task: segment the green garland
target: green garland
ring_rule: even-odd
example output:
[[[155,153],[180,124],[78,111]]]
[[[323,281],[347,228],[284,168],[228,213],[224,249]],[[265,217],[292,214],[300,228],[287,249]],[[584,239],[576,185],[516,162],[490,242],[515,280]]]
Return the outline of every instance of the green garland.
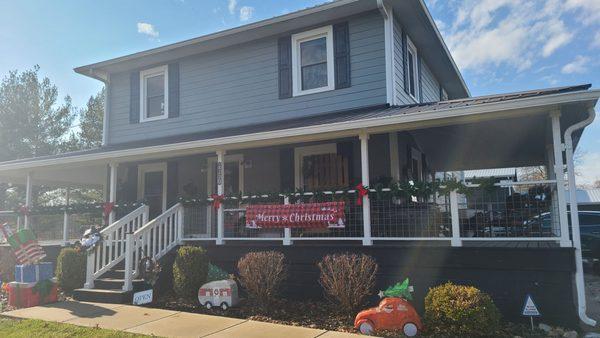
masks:
[[[105,203],[81,203],[79,204],[60,205],[48,206],[34,206],[27,209],[27,213],[31,216],[42,215],[54,215],[63,214],[65,211],[70,214],[97,213],[103,213]],[[116,203],[113,208],[114,211],[121,210],[134,209],[144,204],[144,201],[132,202]],[[21,208],[17,208],[13,210],[14,214],[18,215],[22,214]]]
[[[442,195],[446,195],[453,191],[467,195],[471,194],[472,190],[462,182],[455,179],[448,179],[444,180],[438,180],[431,182],[411,182],[407,181],[399,182],[393,182],[387,185],[380,183],[375,184],[371,187],[364,187],[370,190],[370,196],[375,199],[383,199],[390,198],[410,200],[413,196],[422,199],[426,199],[437,194]],[[242,201],[250,201],[253,203],[267,203],[269,202],[278,203],[282,202],[284,198],[289,198],[291,204],[300,201],[305,201],[308,199],[317,201],[327,199],[327,197],[332,196],[337,200],[348,200],[356,196],[356,188],[330,188],[332,189],[316,190],[310,191],[302,189],[296,189],[295,191],[275,192],[260,192],[244,194],[240,193],[227,195],[223,196],[223,204],[227,206],[234,206]],[[212,205],[213,201],[212,197],[195,196],[197,197],[180,197],[179,202],[185,205],[193,205],[197,206],[208,205]]]

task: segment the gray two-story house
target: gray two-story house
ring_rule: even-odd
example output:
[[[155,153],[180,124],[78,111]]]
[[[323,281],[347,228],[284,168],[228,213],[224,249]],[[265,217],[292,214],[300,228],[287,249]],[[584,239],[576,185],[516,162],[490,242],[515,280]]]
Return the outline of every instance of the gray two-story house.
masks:
[[[408,276],[415,284],[418,305],[429,287],[448,280],[475,285],[490,293],[506,317],[518,317],[525,295],[531,294],[549,321],[593,323],[586,315],[577,212],[570,212],[572,227],[569,231],[566,185],[574,187],[573,153],[584,127],[591,123],[600,92],[583,85],[471,98],[461,75],[422,0],[341,0],[169,45],[76,68],[75,72],[102,81],[107,88],[102,148],[54,156],[0,163],[1,180],[27,186],[26,208],[35,209],[31,195],[33,185],[101,187],[105,190],[107,223],[102,232],[105,241],[89,256],[86,286],[76,294],[82,300],[96,295],[106,301],[126,301],[135,285],[138,262],[145,254],[159,260],[182,243],[205,246],[213,262],[234,273],[235,261],[248,250],[278,250],[286,253],[292,276],[286,286],[288,296],[321,296],[315,263],[325,254],[336,252],[366,252],[379,262],[378,286],[382,287]],[[449,180],[434,185],[435,178],[466,170],[545,165],[547,177],[543,180],[494,183],[511,187],[519,194],[486,197],[481,191],[473,201],[466,190],[478,186]],[[38,230],[33,213],[23,213],[21,225]],[[544,214],[551,214],[551,225],[535,223]],[[122,278],[114,279],[115,267],[124,265]],[[68,216],[64,219],[64,237],[67,241]],[[464,210],[480,210],[473,215]]]

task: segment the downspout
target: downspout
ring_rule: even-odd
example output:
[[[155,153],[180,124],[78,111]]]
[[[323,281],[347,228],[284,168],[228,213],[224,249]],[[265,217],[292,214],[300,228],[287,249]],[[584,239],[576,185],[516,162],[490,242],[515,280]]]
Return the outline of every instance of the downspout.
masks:
[[[586,119],[568,127],[565,132],[564,136],[565,140],[569,190],[570,204],[570,210],[573,245],[575,249],[575,256],[576,270],[575,277],[578,306],[578,312],[580,320],[587,325],[596,326],[596,321],[588,317],[586,313],[586,302],[584,278],[579,222],[575,180],[575,173],[573,159],[573,148],[572,133],[577,130],[581,129],[591,124],[595,117],[595,113],[594,108],[590,108]]]

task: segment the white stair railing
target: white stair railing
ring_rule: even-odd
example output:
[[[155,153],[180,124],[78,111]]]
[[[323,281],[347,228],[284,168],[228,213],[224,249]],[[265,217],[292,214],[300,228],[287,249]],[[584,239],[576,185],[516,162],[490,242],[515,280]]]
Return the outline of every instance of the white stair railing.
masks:
[[[125,269],[125,282],[123,288],[124,292],[133,290],[132,279],[138,275],[140,262],[145,257],[149,257],[155,260],[159,259],[180,243],[182,237],[184,210],[182,205],[178,203],[153,220],[149,222],[137,230],[132,234],[128,234],[126,238]]]
[[[87,257],[86,280],[84,288],[89,289],[94,288],[94,281],[104,273],[112,268],[119,263],[125,258],[127,234],[132,233],[143,227],[143,225],[147,223],[149,210],[147,205],[143,205],[138,208],[114,223],[101,230],[102,242],[98,245],[93,250]]]

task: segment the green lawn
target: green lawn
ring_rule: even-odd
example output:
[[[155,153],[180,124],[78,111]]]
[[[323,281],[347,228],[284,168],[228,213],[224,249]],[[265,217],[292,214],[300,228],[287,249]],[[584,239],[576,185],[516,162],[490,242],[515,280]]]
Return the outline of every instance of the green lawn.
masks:
[[[95,328],[89,328],[66,324],[29,319],[23,320],[17,320],[4,317],[0,317],[0,337],[6,338],[9,337],[21,337],[25,338],[34,337],[38,338],[43,337],[129,337],[147,337],[147,336],[122,332],[118,331]]]

